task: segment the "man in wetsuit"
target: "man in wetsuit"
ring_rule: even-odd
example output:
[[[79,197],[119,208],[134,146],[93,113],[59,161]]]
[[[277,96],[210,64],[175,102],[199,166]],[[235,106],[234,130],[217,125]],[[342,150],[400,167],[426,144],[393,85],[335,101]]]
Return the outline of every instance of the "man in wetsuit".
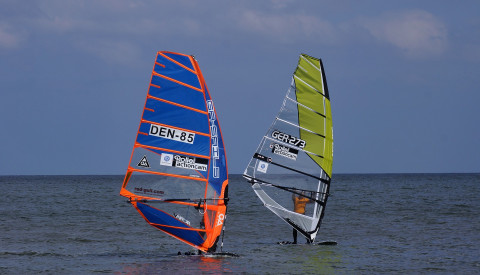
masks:
[[[302,191],[301,195],[293,193],[292,195],[292,199],[294,204],[294,212],[304,215],[305,214],[306,204],[312,202],[310,199],[305,196],[305,191]],[[294,227],[293,230],[293,244],[297,244],[297,231]],[[309,241],[308,238],[307,241]]]

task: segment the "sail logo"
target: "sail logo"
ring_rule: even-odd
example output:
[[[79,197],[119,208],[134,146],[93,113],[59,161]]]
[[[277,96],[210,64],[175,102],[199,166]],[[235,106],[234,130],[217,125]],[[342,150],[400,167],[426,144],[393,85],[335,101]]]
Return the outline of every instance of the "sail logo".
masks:
[[[190,226],[191,225],[190,221],[186,219],[182,216],[178,214],[174,213],[174,217],[179,220]]]
[[[298,150],[281,145],[276,143],[272,143],[270,146],[271,149],[272,147],[272,153],[288,158],[292,160],[296,160],[298,155]]]
[[[266,173],[268,168],[268,163],[263,161],[260,161],[257,167],[257,171],[264,173]]]
[[[137,165],[139,167],[150,168],[149,162],[148,161],[146,155],[143,156],[143,157]]]
[[[162,153],[161,156],[160,165],[167,166],[172,166],[173,160],[173,154]]]
[[[209,115],[210,126],[211,138],[211,151],[212,169],[213,177],[215,178],[219,178],[220,176],[220,169],[218,165],[218,161],[220,157],[220,155],[218,143],[218,128],[216,124],[216,117],[213,102],[212,100],[207,100],[207,107]]]
[[[225,215],[221,213],[218,215],[217,222],[216,226],[218,226],[222,225],[225,218]]]
[[[167,166],[171,166],[179,168],[195,170],[202,171],[207,171],[208,165],[208,159],[190,157],[186,156],[170,154],[166,153],[162,153],[161,156],[160,165]]]
[[[281,141],[285,143],[299,147],[303,149],[306,145],[306,141],[291,135],[281,132],[277,130],[274,130],[271,134],[272,137],[277,140]]]
[[[173,166],[180,168],[196,170],[201,171],[207,171],[208,165],[208,160],[206,159],[196,158],[178,155],[174,155]]]
[[[185,131],[177,129],[167,127],[153,124],[150,125],[149,135],[152,136],[169,139],[172,140],[190,144],[193,144],[195,136],[195,133]]]

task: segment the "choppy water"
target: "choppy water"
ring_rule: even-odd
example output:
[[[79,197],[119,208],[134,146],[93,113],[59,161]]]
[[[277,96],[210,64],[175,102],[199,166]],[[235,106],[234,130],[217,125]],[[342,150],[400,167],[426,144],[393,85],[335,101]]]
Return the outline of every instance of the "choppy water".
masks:
[[[80,274],[103,273],[126,274],[191,273],[240,273],[303,274],[307,273],[336,274],[406,273],[443,274],[479,274],[480,268],[480,174],[387,174],[383,175],[334,175],[325,218],[317,240],[336,240],[338,246],[276,245],[278,241],[291,240],[291,230],[289,226],[263,207],[247,183],[238,175],[231,176],[229,209],[223,250],[240,254],[239,258],[212,258],[200,256],[178,256],[177,252],[192,251],[189,247],[148,225],[126,201],[118,194],[124,176],[0,176],[0,186],[3,195],[0,201],[0,274]]]

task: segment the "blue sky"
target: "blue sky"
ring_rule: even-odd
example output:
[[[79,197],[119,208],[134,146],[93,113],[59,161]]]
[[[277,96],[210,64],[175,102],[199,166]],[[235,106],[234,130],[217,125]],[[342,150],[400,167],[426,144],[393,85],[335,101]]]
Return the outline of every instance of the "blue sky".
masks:
[[[131,0],[87,1],[78,0],[0,1],[0,149],[0,175],[29,174],[123,174],[127,166],[142,110],[156,51],[167,50],[196,55],[216,106],[224,137],[230,173],[242,173],[256,147],[277,113],[288,87],[300,53],[305,53],[323,59],[332,102],[334,130],[334,156],[333,173],[471,172],[480,172],[480,107],[480,1],[296,1],[282,0],[260,1],[135,1]]]

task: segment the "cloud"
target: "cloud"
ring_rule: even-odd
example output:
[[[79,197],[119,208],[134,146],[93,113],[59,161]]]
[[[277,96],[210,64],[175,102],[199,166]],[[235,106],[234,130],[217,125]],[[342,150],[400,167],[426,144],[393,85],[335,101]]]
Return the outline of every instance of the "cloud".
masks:
[[[323,37],[325,41],[331,41],[334,37],[334,27],[329,22],[321,20],[318,17],[300,13],[294,14],[271,14],[250,10],[246,10],[241,15],[238,20],[239,27],[247,31],[278,38],[285,41],[302,38]]]
[[[419,10],[405,12],[385,14],[377,18],[369,19],[363,19],[362,24],[375,38],[388,43],[404,51],[407,56],[439,55],[446,51],[448,42],[446,26],[431,14],[427,12]]]
[[[3,48],[13,48],[17,46],[20,42],[22,39],[20,34],[15,32],[12,28],[5,24],[0,24],[0,47]]]
[[[77,41],[76,46],[81,49],[85,51],[89,52],[98,57],[111,63],[122,64],[130,64],[136,60],[137,60],[140,55],[140,50],[136,44],[127,41],[123,41],[111,39],[106,39],[100,38],[95,40],[91,40],[87,42],[79,40]]]

